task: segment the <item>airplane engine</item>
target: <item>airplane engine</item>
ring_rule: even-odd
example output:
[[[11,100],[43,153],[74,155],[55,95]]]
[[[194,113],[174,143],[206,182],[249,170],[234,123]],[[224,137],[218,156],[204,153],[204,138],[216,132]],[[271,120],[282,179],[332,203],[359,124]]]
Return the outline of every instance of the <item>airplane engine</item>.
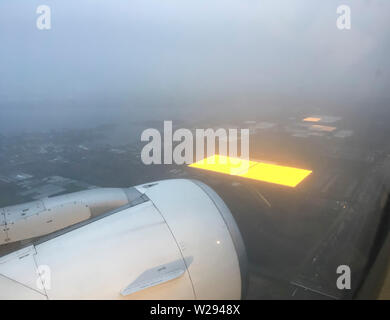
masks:
[[[0,258],[0,299],[241,299],[245,293],[247,261],[244,244],[235,220],[221,198],[210,188],[199,181],[182,179],[155,182],[125,189],[104,189],[88,190],[88,200],[83,199],[79,193],[50,198],[53,205],[49,215],[56,217],[56,208],[61,208],[61,202],[74,203],[75,209],[82,208],[83,218],[78,219],[72,213],[69,225],[54,232],[21,243],[21,248]],[[109,211],[91,215],[90,207],[97,203],[99,208],[105,207],[101,199],[107,200]],[[64,209],[59,212],[65,225]],[[115,201],[110,203],[110,193]],[[41,228],[35,222],[33,228]]]

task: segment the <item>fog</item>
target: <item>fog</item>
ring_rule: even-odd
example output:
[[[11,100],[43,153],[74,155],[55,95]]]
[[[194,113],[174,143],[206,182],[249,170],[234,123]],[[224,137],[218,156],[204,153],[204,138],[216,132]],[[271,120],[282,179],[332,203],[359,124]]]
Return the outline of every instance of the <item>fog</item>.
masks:
[[[146,119],[167,119],[233,115],[238,111],[248,110],[248,116],[276,106],[282,109],[301,104],[306,109],[328,107],[365,110],[386,109],[390,100],[389,88],[390,2],[383,0],[328,1],[278,0],[163,0],[103,1],[81,0],[53,1],[1,0],[0,8],[0,133],[15,133],[28,130],[46,130],[62,127],[86,127],[108,122],[142,121]],[[349,4],[352,10],[352,30],[339,30],[336,26],[336,8],[341,4]],[[43,31],[36,28],[36,8],[42,4],[50,5],[52,29]]]

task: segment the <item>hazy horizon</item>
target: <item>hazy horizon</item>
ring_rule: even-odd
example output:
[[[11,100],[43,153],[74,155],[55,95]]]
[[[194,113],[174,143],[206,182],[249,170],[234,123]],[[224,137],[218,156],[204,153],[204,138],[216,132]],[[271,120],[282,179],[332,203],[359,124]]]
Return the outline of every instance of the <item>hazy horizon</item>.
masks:
[[[3,0],[0,5],[0,40],[3,45],[0,54],[0,133],[15,133],[27,130],[91,126],[108,122],[122,122],[149,119],[167,119],[234,114],[235,110],[249,110],[248,116],[253,115],[253,109],[273,108],[272,101],[279,108],[289,108],[291,103],[310,109],[331,107],[368,109],[386,108],[390,100],[388,88],[390,83],[388,55],[390,43],[390,2],[376,0],[368,1],[304,1],[198,0],[178,1],[139,0],[130,2],[117,0],[111,1],[72,0],[68,1],[44,1],[51,9],[52,30],[39,31],[36,27],[36,9],[40,1]],[[336,6],[346,3],[352,8],[352,29],[340,31],[336,27]]]

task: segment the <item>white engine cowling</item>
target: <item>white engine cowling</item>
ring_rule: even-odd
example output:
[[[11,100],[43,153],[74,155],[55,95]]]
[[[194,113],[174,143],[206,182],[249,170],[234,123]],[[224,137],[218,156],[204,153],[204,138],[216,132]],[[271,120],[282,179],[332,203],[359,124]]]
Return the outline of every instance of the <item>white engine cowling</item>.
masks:
[[[130,196],[127,204],[109,212],[96,216],[40,238],[30,245],[0,258],[0,299],[240,299],[245,291],[246,275],[246,257],[244,245],[238,228],[228,208],[221,199],[211,188],[200,182],[192,180],[177,179],[160,181],[127,189],[115,189]],[[66,199],[72,198],[72,193]]]

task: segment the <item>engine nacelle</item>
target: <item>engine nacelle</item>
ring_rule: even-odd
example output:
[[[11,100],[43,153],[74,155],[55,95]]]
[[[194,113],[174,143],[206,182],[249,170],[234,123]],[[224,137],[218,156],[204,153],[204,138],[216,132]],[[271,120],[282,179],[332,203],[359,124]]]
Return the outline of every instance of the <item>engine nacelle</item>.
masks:
[[[89,203],[100,203],[98,199],[104,198],[102,190],[125,192],[128,202],[114,210],[97,215],[40,238],[30,245],[0,258],[0,299],[240,299],[245,291],[247,261],[243,241],[233,217],[221,198],[209,187],[199,181],[179,179],[161,181],[126,189],[106,189],[88,190]],[[72,193],[61,199],[72,200]],[[81,198],[75,196],[75,200],[82,202]],[[50,201],[59,201],[55,197]],[[93,200],[94,191],[97,199]]]

